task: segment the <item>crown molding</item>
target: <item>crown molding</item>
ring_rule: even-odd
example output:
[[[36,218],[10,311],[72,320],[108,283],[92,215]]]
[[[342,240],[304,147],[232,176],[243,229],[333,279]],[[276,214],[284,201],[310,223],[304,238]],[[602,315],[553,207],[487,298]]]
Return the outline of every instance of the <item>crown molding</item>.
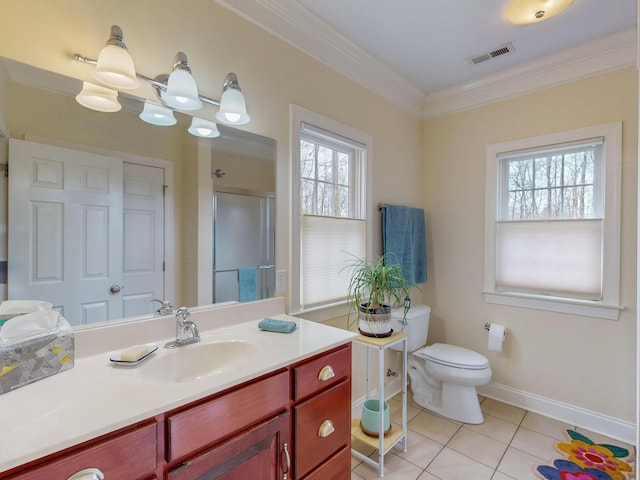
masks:
[[[623,68],[636,65],[637,51],[636,28],[631,28],[503,71],[427,94],[358,46],[314,15],[296,0],[215,0],[222,6],[251,22],[380,96],[410,114],[418,118],[427,119],[471,109]]]
[[[458,112],[501,101],[624,68],[636,65],[636,56],[637,44],[635,27],[624,31],[603,37],[556,53],[525,64],[486,76],[480,79],[446,88],[428,95],[423,110],[423,118],[427,119]]]
[[[379,95],[406,112],[418,118],[422,118],[422,108],[425,104],[426,96],[422,91],[384,64],[349,40],[309,11],[296,0],[216,0],[217,3],[253,23],[366,88]]]

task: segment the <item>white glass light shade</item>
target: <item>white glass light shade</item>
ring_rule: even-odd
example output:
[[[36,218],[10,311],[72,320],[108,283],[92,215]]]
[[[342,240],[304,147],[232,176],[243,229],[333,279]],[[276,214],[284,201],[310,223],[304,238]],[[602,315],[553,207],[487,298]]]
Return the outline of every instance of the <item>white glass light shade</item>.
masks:
[[[509,22],[518,25],[523,25],[541,22],[554,16],[566,9],[572,2],[572,0],[511,0],[507,6],[506,11],[506,17]]]
[[[88,82],[83,82],[83,87],[80,93],[75,98],[78,103],[83,106],[90,109],[103,112],[116,112],[120,110],[121,106],[117,98],[118,92],[114,90]]]
[[[173,111],[165,107],[151,103],[145,102],[143,110],[140,114],[139,117],[144,121],[151,124],[161,126],[170,126],[175,125],[177,121],[174,116]]]
[[[244,97],[241,91],[235,88],[228,88],[222,94],[220,102],[220,108],[216,115],[216,119],[224,123],[235,125],[243,125],[249,122],[250,118],[246,110],[246,105]]]
[[[175,69],[168,78],[166,91],[162,93],[161,98],[170,107],[182,110],[196,110],[202,108],[202,103],[198,96],[198,92],[196,83],[192,76],[188,71],[181,69]]]
[[[115,45],[107,45],[101,51],[98,57],[96,68],[93,73],[93,77],[100,82],[111,87],[118,89],[135,89],[138,85],[138,81],[136,76],[134,63],[127,50]]]
[[[217,124],[208,120],[202,119],[197,117],[193,117],[191,125],[188,129],[188,132],[196,136],[207,138],[215,138],[220,136],[220,133],[217,127]]]

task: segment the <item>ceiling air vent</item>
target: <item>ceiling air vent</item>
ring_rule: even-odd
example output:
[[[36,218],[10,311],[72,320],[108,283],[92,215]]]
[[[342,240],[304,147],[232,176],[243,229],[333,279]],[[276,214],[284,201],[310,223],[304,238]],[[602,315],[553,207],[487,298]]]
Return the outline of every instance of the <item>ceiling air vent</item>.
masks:
[[[487,53],[468,58],[468,61],[473,64],[477,64],[496,57],[504,55],[511,52],[515,51],[514,47],[510,42]]]

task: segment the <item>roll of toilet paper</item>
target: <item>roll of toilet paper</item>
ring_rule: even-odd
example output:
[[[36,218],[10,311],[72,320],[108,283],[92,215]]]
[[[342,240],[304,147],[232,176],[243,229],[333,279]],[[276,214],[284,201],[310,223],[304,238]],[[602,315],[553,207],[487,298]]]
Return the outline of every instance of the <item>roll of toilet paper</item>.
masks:
[[[502,347],[504,339],[505,329],[504,325],[493,323],[490,324],[488,339],[488,349],[492,351],[502,352]]]

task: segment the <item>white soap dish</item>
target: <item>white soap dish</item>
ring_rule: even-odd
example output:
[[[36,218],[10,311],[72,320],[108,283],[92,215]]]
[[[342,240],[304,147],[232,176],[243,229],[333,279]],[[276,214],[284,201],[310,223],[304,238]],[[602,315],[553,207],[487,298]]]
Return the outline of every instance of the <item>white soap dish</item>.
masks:
[[[136,345],[115,353],[111,355],[110,360],[119,366],[136,366],[146,359],[158,349],[157,345],[153,344],[144,344],[142,345]],[[123,360],[123,356],[128,359]]]

